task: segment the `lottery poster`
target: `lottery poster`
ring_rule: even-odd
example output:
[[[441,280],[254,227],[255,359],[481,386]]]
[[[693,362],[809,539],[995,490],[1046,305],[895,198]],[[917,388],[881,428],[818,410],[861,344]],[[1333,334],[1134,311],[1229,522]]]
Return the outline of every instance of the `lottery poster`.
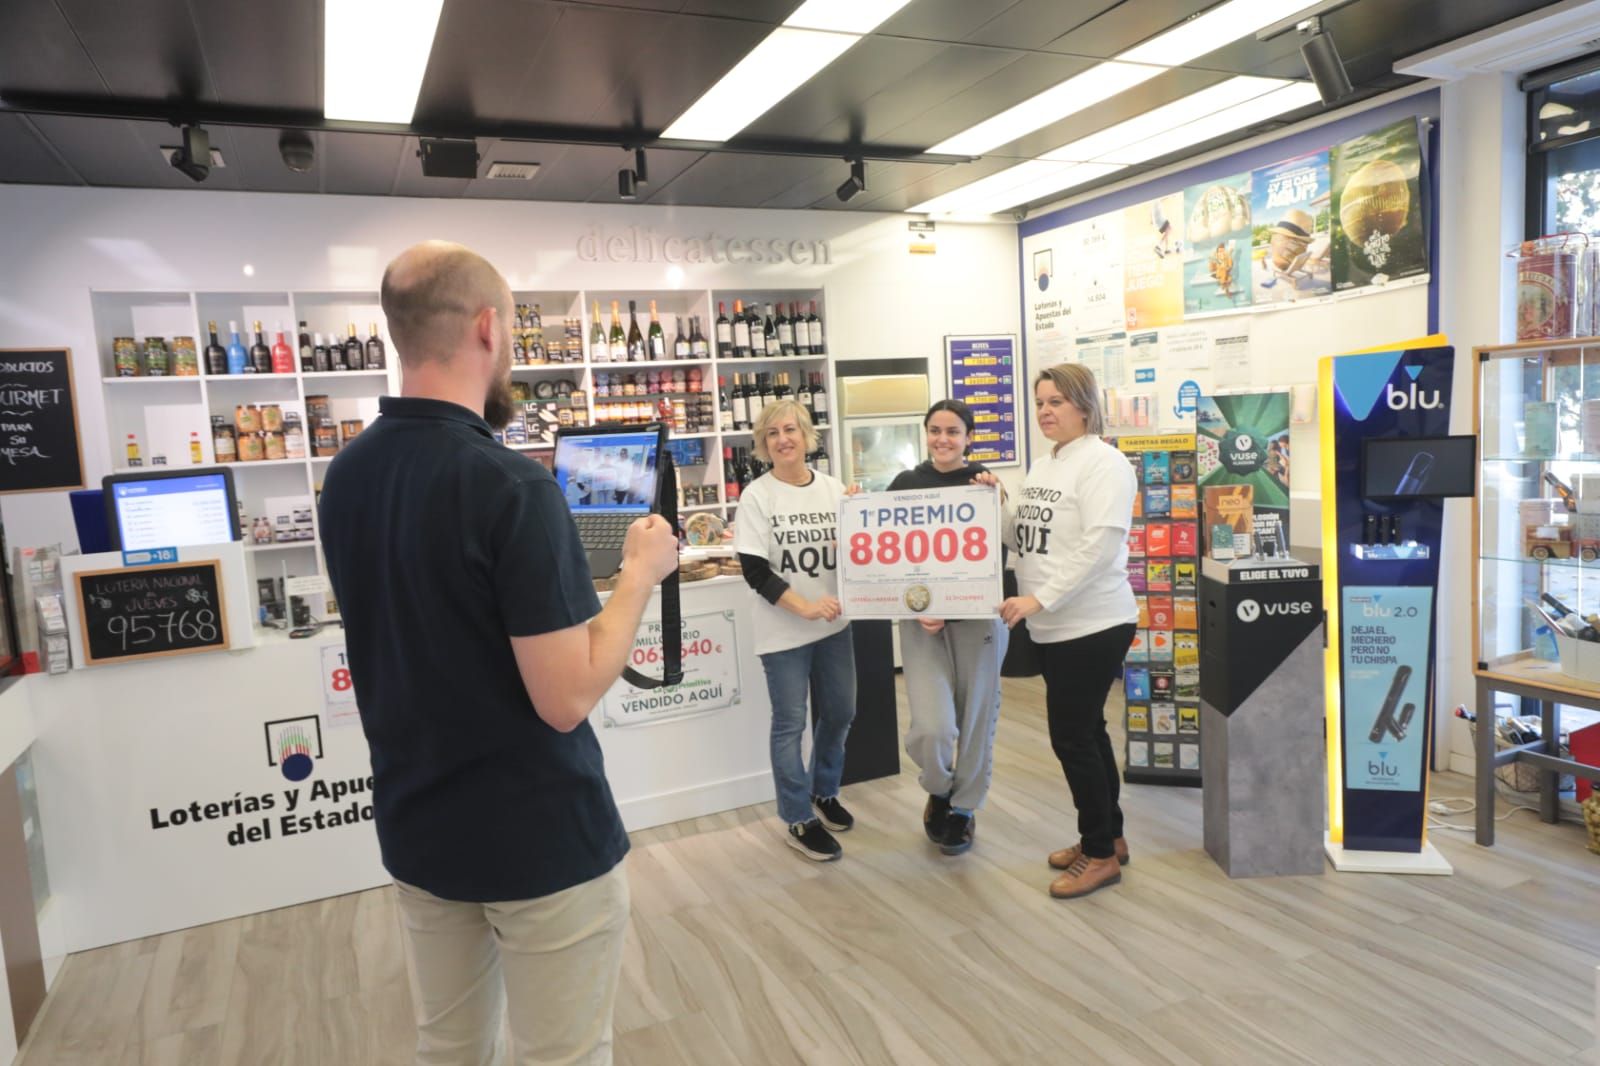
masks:
[[[864,493],[841,499],[839,514],[839,588],[845,615],[853,619],[994,618],[1003,599],[1002,590],[999,493],[995,487],[976,485],[947,488]]]

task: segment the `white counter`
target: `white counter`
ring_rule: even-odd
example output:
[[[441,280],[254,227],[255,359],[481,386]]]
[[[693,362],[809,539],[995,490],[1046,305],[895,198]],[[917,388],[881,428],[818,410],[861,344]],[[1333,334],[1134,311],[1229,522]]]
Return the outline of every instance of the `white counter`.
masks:
[[[356,718],[324,705],[323,650],[343,645],[336,627],[304,641],[269,632],[252,648],[82,669],[58,676],[31,675],[17,687],[27,690],[50,876],[70,952],[384,884],[370,812],[368,750]],[[734,647],[685,660],[691,668],[711,666],[733,685],[701,679],[701,692],[720,687],[736,704],[635,723],[614,700],[592,716],[624,822],[632,830],[770,800],[773,794],[768,755],[769,702],[746,622],[751,594],[740,577],[684,584],[682,600],[687,626],[735,634]],[[278,737],[297,731],[306,737],[314,755],[308,778],[290,781],[280,767]],[[0,746],[10,737],[10,702],[0,692]]]

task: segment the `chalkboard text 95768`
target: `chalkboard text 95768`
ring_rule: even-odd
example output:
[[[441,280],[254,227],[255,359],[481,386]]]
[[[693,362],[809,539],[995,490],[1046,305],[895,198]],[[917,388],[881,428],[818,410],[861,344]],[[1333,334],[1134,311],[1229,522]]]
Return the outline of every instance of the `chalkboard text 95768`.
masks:
[[[76,573],[75,579],[86,661],[90,664],[223,649],[229,647],[220,565],[216,559]]]

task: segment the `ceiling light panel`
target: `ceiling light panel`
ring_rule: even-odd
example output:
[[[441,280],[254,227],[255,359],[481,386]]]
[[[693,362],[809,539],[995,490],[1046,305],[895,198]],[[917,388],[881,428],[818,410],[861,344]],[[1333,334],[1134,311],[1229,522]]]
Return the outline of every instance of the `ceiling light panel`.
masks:
[[[785,26],[857,34],[867,34],[907,4],[910,0],[807,0],[783,22]]]
[[[1298,12],[1314,6],[1302,0],[1229,0],[1117,56],[1120,61],[1173,66],[1182,65],[1292,16]]]
[[[330,119],[405,124],[412,120],[444,0],[410,0],[399,4],[378,0],[326,0],[324,12],[325,33],[324,60],[324,116]]]
[[[1190,122],[1162,134],[1100,156],[1102,161],[1123,164],[1141,163],[1248,127],[1302,107],[1319,102],[1320,98],[1315,85],[1304,82],[1293,82],[1282,88]]]
[[[1101,130],[1045,154],[1040,158],[1062,161],[1089,161],[1166,132],[1293,83],[1280,79],[1253,77],[1236,77],[1191,94],[1118,124]]]
[[[775,29],[662,133],[664,139],[706,142],[725,142],[810,79],[860,39],[856,35],[783,27]]]
[[[1041,160],[1030,160],[987,176],[953,191],[926,201],[909,209],[913,213],[944,214],[968,211],[972,205],[1004,196],[1009,190],[1066,173],[1076,164]]]
[[[1083,110],[1155,77],[1164,71],[1163,67],[1138,65],[1120,62],[1104,62],[949,138],[928,150],[935,154],[979,155]]]
[[[991,214],[1058,194],[1123,169],[1122,164],[1091,162],[1071,165],[1066,171],[1046,177],[1039,178],[996,195],[978,201],[963,209],[969,212]]]

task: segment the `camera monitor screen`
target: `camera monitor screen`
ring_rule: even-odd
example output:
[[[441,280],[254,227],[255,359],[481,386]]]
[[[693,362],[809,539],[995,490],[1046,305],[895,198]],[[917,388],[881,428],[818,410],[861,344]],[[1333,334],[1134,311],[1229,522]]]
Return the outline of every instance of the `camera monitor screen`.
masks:
[[[1475,492],[1476,440],[1472,435],[1424,438],[1372,438],[1365,441],[1362,477],[1362,495],[1368,499],[1472,497]]]
[[[104,494],[108,511],[108,527],[115,547],[125,551],[216,544],[238,539],[238,518],[231,472],[224,469],[153,471],[109,476],[104,479]]]
[[[554,465],[554,474],[573,514],[616,512],[648,513],[656,500],[657,471],[662,434],[656,428],[638,432],[563,432],[558,435]]]

